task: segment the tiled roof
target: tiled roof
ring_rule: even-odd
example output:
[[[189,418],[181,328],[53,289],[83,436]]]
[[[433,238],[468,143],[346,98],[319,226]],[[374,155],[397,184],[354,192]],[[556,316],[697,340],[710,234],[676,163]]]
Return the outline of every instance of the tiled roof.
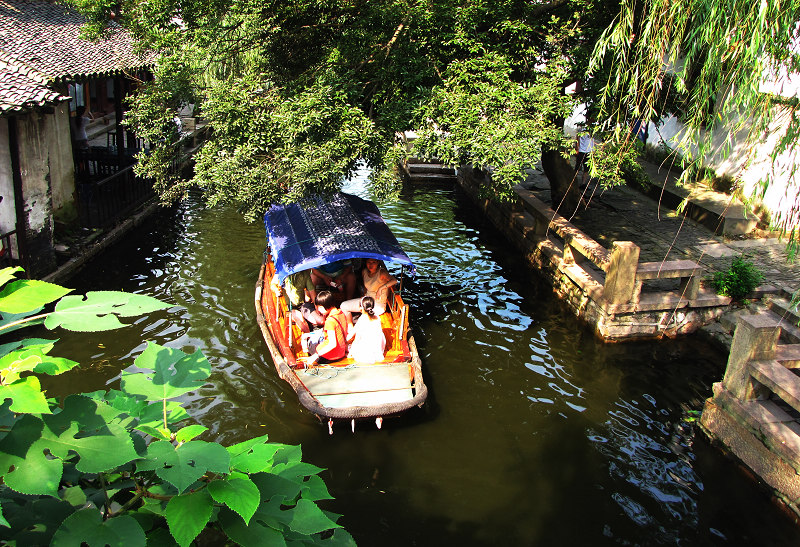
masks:
[[[101,41],[91,41],[80,38],[80,31],[85,21],[84,17],[67,6],[44,0],[0,0],[0,66],[13,67],[9,70],[0,68],[0,112],[10,109],[6,105],[21,105],[20,100],[36,104],[42,101],[50,101],[55,93],[44,89],[39,89],[42,85],[114,74],[120,71],[140,68],[151,64],[151,57],[135,54],[132,40],[128,33],[115,24]]]
[[[68,100],[69,96],[63,96],[47,87],[44,78],[31,69],[16,66],[0,58],[0,114],[10,111],[19,110],[30,107],[38,107],[61,100]]]

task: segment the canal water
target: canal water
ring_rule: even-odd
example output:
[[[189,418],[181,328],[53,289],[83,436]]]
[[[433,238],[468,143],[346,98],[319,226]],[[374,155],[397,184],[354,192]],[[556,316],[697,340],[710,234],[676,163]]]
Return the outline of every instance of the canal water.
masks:
[[[255,321],[253,294],[265,244],[263,226],[245,224],[232,208],[205,209],[196,195],[157,216],[94,261],[68,285],[81,290],[118,289],[149,294],[175,304],[171,310],[139,319],[127,329],[101,335],[60,333],[59,354],[82,362],[82,369],[46,383],[50,396],[117,386],[119,370],[131,364],[147,339],[189,352],[201,348],[213,366],[212,378],[190,401],[191,414],[210,430],[206,438],[231,443],[266,433],[275,441],[302,445],[305,460],[327,469],[322,475],[335,499],[324,506],[345,516],[341,521],[361,545],[675,545],[800,544],[800,528],[737,466],[704,440],[696,424],[704,400],[723,373],[725,357],[692,337],[677,341],[604,345],[576,320],[456,188],[425,187],[406,192],[399,201],[380,204],[383,214],[418,269],[416,280],[406,280],[404,294],[412,309],[412,324],[430,394],[426,408],[386,422],[380,432],[371,424],[337,426],[334,436],[299,405],[291,388],[277,377]],[[366,195],[362,179],[348,183],[350,191]]]

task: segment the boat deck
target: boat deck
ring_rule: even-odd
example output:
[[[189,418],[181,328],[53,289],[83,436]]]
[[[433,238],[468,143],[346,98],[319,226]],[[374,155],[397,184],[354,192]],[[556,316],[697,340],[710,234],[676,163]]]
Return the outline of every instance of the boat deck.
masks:
[[[357,406],[368,406],[402,402],[413,398],[412,385],[408,362],[363,365],[353,364],[345,367],[323,366],[306,369],[295,369],[297,376],[316,399],[327,408],[343,408]]]

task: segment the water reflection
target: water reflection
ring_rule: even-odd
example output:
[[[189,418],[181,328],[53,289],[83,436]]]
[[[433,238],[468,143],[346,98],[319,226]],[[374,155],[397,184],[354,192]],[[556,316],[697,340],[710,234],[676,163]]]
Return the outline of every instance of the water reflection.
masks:
[[[448,188],[416,188],[394,203],[380,204],[387,221],[418,268],[418,277],[405,280],[405,294],[412,308],[412,322],[431,396],[425,408],[386,423],[380,432],[365,426],[352,434],[343,427],[332,438],[298,403],[293,391],[277,377],[254,319],[253,292],[265,242],[262,226],[244,224],[232,209],[204,209],[197,196],[160,216],[96,260],[72,285],[81,290],[108,288],[147,293],[176,304],[172,309],[146,318],[112,336],[63,334],[59,351],[89,366],[46,385],[52,395],[113,385],[118,373],[143,349],[143,338],[189,351],[201,348],[214,367],[210,383],[189,398],[193,415],[210,430],[208,437],[231,443],[264,433],[279,442],[302,443],[307,460],[328,469],[325,478],[335,499],[327,508],[345,515],[344,524],[363,545],[520,544],[733,544],[746,537],[779,545],[798,544],[800,534],[741,471],[698,437],[693,419],[722,373],[723,357],[691,340],[646,344],[602,345],[568,312],[506,242],[486,224],[458,191]],[[350,188],[365,195],[362,179]]]

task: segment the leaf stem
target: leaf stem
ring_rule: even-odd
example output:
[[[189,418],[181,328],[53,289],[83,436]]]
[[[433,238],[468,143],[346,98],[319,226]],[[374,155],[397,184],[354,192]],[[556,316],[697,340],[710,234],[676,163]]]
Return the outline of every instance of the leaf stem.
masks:
[[[0,332],[23,323],[30,322],[36,320],[43,319],[51,313],[46,313],[24,318],[7,324],[0,327]]]

